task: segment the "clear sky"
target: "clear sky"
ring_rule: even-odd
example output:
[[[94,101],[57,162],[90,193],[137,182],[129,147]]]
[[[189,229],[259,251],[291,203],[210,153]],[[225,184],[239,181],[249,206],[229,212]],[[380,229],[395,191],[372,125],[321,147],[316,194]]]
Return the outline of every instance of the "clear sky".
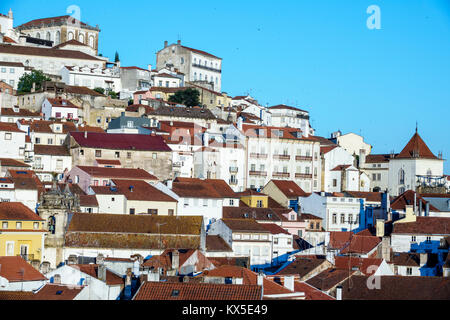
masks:
[[[364,136],[365,141],[373,145],[373,153],[400,152],[414,133],[417,120],[419,124],[419,133],[434,153],[443,152],[445,158],[450,160],[450,0],[354,0],[338,1],[332,0],[252,1],[234,0],[212,1],[195,0],[149,1],[83,0],[72,1],[1,0],[0,12],[6,14],[11,6],[15,19],[15,26],[33,19],[65,15],[69,6],[76,5],[80,8],[82,22],[101,27],[99,48],[102,54],[114,59],[115,50],[119,52],[122,66],[136,65],[145,68],[156,63],[156,52],[162,48],[165,40],[173,43],[180,39],[184,45],[203,50],[223,58],[222,90],[233,96],[251,93],[262,105],[289,104],[309,111],[317,134],[327,137],[339,128],[343,133],[353,132]],[[369,5],[378,5],[381,13],[381,30],[370,30],[365,23],[370,15],[366,12]],[[444,173],[450,174],[450,161],[446,161]]]

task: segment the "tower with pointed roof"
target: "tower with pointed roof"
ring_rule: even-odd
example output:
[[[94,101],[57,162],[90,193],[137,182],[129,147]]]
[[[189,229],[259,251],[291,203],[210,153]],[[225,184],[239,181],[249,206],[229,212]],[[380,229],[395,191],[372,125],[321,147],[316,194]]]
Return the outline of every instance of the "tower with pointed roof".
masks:
[[[444,179],[443,172],[443,165],[444,161],[441,155],[438,157],[432,152],[419,134],[417,124],[415,133],[399,154],[389,160],[389,177],[388,188],[391,195],[397,196],[408,190],[412,190],[424,192],[441,192],[441,185]]]

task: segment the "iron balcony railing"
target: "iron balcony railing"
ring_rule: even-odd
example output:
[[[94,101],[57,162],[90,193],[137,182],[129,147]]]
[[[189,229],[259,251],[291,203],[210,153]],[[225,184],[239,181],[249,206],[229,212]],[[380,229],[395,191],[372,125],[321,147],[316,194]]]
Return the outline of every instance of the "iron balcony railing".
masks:
[[[268,155],[266,154],[254,153],[250,153],[250,156],[251,158],[266,159],[268,158]]]
[[[312,156],[296,156],[296,161],[312,161],[313,157],[312,159]]]
[[[249,174],[251,176],[265,176],[263,177],[267,176],[267,172],[259,171],[250,171]]]
[[[310,179],[312,178],[312,174],[308,174],[296,173],[295,176],[295,178],[299,178]]]
[[[285,160],[289,161],[291,157],[290,155],[274,155],[273,158],[276,159],[281,160]]]
[[[279,172],[275,172],[271,175],[274,177],[288,178],[290,177],[290,173]]]

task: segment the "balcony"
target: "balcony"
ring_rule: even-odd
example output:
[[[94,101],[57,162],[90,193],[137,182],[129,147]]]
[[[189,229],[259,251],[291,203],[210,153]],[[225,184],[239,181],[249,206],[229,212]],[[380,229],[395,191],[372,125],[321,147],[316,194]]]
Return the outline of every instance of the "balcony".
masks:
[[[268,155],[267,154],[251,153],[250,152],[250,157],[252,158],[263,159],[267,159],[268,157]]]
[[[223,72],[219,69],[212,68],[204,65],[196,64],[198,63],[193,63],[192,66],[195,67],[211,71],[219,73]]]
[[[290,155],[275,155],[274,154],[273,159],[282,160],[288,161],[292,158],[291,157]]]
[[[251,176],[260,176],[265,177],[267,176],[267,172],[259,171],[250,171],[249,174]]]
[[[290,178],[290,173],[276,172],[275,171],[272,175],[273,177],[280,178]]]
[[[236,179],[230,179],[229,181],[229,185],[237,185],[238,184],[238,180]]]
[[[239,168],[237,167],[230,167],[229,170],[230,173],[237,173]]]
[[[295,178],[306,179],[312,179],[312,174],[308,174],[296,173],[295,176]]]
[[[313,160],[312,156],[296,156],[296,161],[311,161]]]

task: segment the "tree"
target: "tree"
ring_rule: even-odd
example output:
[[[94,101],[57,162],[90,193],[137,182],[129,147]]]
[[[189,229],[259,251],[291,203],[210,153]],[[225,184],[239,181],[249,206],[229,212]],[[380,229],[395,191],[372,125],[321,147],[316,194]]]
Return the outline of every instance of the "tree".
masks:
[[[109,96],[113,99],[118,99],[118,95],[117,93],[113,91],[109,91],[108,93],[108,97]]]
[[[119,54],[116,50],[115,57],[115,61],[116,63],[120,61]]]
[[[45,75],[41,70],[33,70],[31,71],[33,72],[24,74],[19,80],[18,87],[18,93],[26,93],[31,92],[32,87],[34,82],[36,91],[40,90],[42,87],[42,83],[45,81],[51,81],[51,79],[46,76]]]
[[[94,91],[98,93],[103,94],[105,93],[105,89],[100,87],[97,87],[93,89]]]
[[[169,98],[169,102],[172,102],[182,104],[188,107],[199,106],[200,103],[199,98],[200,94],[198,90],[191,88],[187,88],[187,89],[180,91],[178,91],[173,95]]]

